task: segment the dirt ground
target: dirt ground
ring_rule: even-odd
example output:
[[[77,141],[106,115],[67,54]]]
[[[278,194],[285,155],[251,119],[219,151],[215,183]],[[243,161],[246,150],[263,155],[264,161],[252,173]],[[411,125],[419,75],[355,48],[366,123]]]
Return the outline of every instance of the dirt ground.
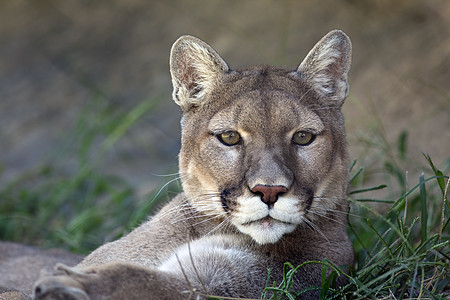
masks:
[[[350,75],[351,93],[344,107],[351,157],[371,165],[378,157],[370,151],[384,140],[393,145],[402,131],[408,131],[408,154],[414,160],[422,160],[422,152],[430,154],[438,165],[449,157],[450,139],[450,0],[436,0],[360,1],[356,0],[284,1],[255,0],[243,1],[176,1],[117,0],[111,1],[3,0],[0,5],[0,165],[3,170],[0,182],[5,182],[27,170],[53,158],[55,151],[73,130],[81,108],[98,95],[117,105],[131,108],[144,99],[163,96],[167,99],[135,126],[106,159],[103,166],[105,171],[126,178],[139,187],[155,181],[154,173],[164,173],[173,168],[179,147],[179,109],[171,100],[171,86],[168,67],[168,56],[171,45],[181,34],[192,34],[206,41],[216,49],[232,68],[257,64],[283,65],[294,69],[317,41],[330,30],[337,28],[344,30],[353,41],[353,65]],[[405,165],[411,172],[420,171],[415,165]]]

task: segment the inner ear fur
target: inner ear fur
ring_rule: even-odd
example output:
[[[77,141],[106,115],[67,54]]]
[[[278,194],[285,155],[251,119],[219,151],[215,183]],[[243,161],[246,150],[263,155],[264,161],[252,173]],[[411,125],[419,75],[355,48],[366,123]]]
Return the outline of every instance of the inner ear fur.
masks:
[[[321,97],[329,99],[333,101],[338,105],[342,105],[348,94],[349,86],[347,80],[348,73],[351,65],[351,60],[352,46],[349,37],[343,32],[339,30],[333,30],[323,37],[313,48],[298,67],[297,71],[300,75],[305,77],[312,87]]]
[[[222,77],[229,69],[225,62],[212,47],[196,37],[186,35],[179,38],[172,47],[170,57],[170,70],[172,78],[173,88],[173,100],[186,112],[192,108],[201,105],[208,93],[215,87]]]

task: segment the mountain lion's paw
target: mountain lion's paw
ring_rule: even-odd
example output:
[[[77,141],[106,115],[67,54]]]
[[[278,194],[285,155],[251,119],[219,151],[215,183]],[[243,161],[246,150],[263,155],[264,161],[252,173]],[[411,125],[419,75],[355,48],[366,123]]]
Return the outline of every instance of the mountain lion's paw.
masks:
[[[46,274],[39,279],[34,288],[33,299],[38,300],[87,300],[91,299],[83,289],[80,279],[88,276],[88,275],[74,268],[71,268],[62,264],[58,264],[55,271],[51,274]]]

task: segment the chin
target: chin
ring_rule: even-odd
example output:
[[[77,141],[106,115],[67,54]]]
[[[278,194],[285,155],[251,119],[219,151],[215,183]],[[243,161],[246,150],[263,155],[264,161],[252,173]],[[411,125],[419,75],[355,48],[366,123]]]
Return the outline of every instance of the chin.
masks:
[[[268,244],[272,244],[278,242],[284,234],[291,233],[296,227],[296,225],[279,221],[271,218],[264,218],[264,219],[245,224],[239,225],[236,227],[243,233],[249,235],[255,240],[255,242],[261,245]]]

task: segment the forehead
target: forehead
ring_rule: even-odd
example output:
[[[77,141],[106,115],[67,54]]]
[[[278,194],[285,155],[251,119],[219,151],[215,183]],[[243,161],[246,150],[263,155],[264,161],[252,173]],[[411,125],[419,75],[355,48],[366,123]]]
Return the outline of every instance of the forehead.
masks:
[[[214,132],[229,129],[241,129],[247,131],[251,131],[256,129],[265,130],[271,130],[276,129],[284,131],[288,131],[298,129],[311,129],[317,131],[323,130],[323,124],[317,114],[300,98],[286,92],[275,90],[268,91],[254,90],[243,94],[233,100],[229,105],[224,107],[213,115],[209,122],[209,129]]]

